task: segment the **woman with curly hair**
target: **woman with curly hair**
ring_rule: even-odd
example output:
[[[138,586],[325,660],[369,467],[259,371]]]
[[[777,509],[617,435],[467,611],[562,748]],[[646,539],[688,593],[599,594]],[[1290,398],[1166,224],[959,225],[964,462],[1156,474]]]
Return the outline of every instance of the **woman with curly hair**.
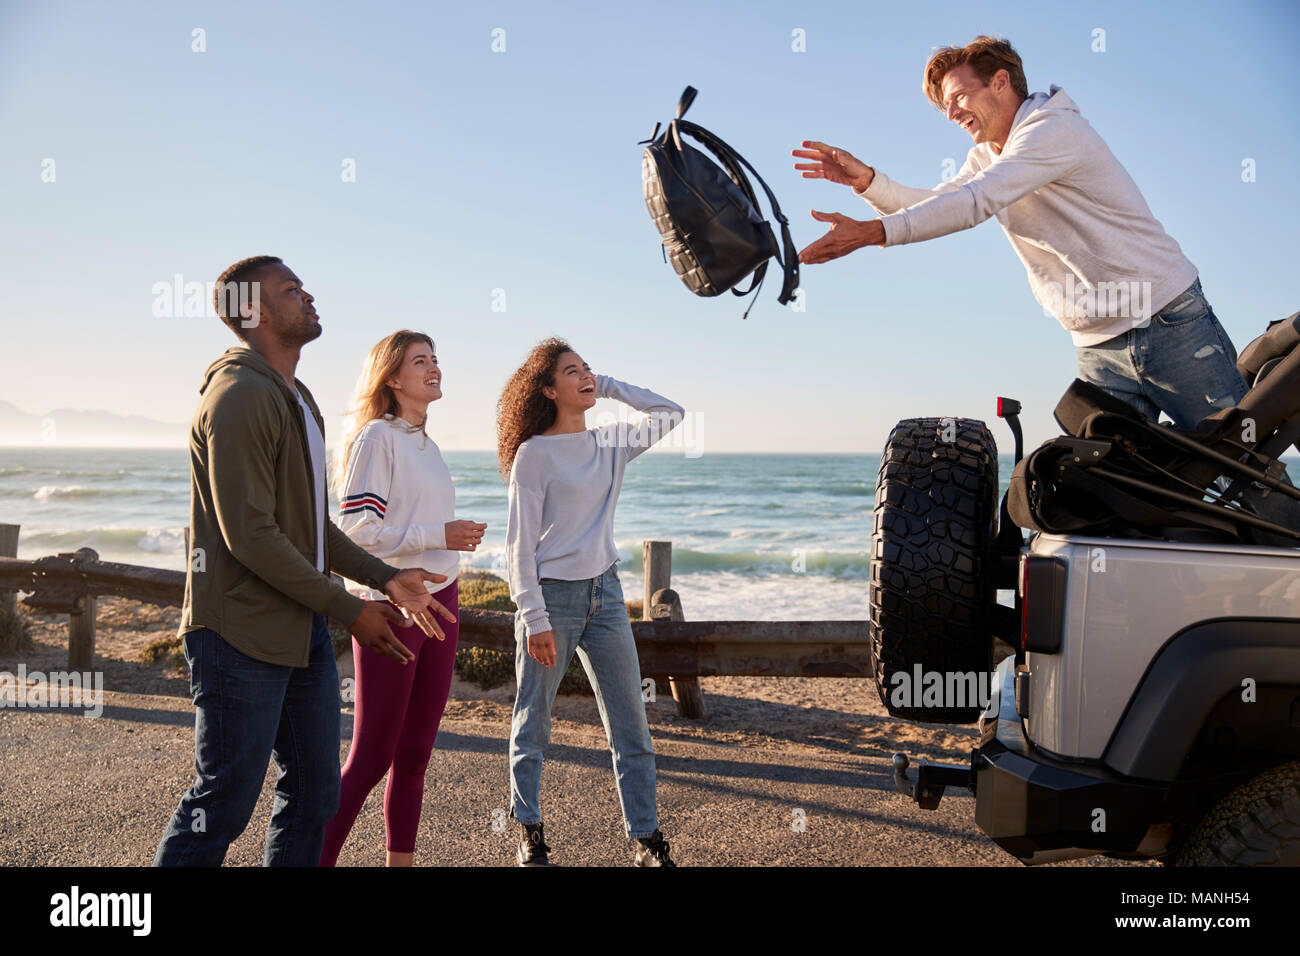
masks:
[[[590,680],[609,744],[627,836],[638,841],[633,862],[641,866],[675,866],[657,822],[655,759],[642,696],[639,660],[617,571],[613,519],[626,465],[681,421],[682,407],[652,392],[593,372],[568,343],[552,337],[535,347],[504,388],[497,410],[499,468],[509,487],[507,554],[511,596],[518,609],[515,617],[517,690],[510,742],[511,814],[524,828],[517,859],[521,866],[550,866],[540,810],[542,754],[551,737],[551,705],[573,655],[577,654]],[[587,429],[585,415],[599,397],[615,398],[648,415],[637,424],[625,422]]]
[[[425,774],[449,692],[458,637],[458,551],[475,551],[487,525],[456,518],[453,480],[436,444],[426,433],[428,405],[442,397],[442,374],[431,338],[422,333],[402,329],[373,346],[357,386],[350,429],[336,457],[335,485],[340,503],[339,528],[361,547],[397,567],[423,567],[447,577],[432,597],[447,618],[435,640],[413,625],[391,628],[403,646],[390,657],[368,652],[353,638],[356,683],[353,743],[342,771],[340,804],[336,816],[327,824],[320,866],[333,866],[361,808],[374,786],[388,773],[384,802],[388,866],[411,866],[424,790]],[[367,600],[384,600],[384,595],[347,581],[347,590]]]

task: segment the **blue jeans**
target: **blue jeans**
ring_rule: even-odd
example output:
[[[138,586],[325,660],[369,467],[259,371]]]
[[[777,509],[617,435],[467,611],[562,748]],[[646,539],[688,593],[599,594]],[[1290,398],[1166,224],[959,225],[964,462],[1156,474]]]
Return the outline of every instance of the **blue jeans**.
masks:
[[[1205,298],[1198,278],[1189,288],[1152,317],[1149,324],[1100,343],[1078,349],[1079,377],[1100,387],[1115,397],[1127,402],[1155,422],[1163,410],[1179,428],[1191,430],[1206,416],[1238,404],[1249,388],[1236,368],[1237,352]],[[1300,504],[1255,482],[1243,491],[1240,500],[1250,505],[1261,517],[1300,530]],[[1270,536],[1271,542],[1293,546],[1295,541]],[[1226,475],[1215,481],[1220,491],[1230,484]],[[1291,484],[1284,472],[1283,480]]]
[[[326,823],[337,812],[340,789],[340,706],[337,669],[325,616],[315,613],[309,665],[303,668],[265,663],[242,654],[211,629],[199,629],[184,635],[184,652],[191,669],[191,686],[195,707],[195,782],[182,798],[158,846],[154,866],[220,866],[230,844],[244,832],[261,792],[269,759],[274,758],[278,768],[273,809],[265,844],[265,866],[318,866]]]
[[[529,656],[522,616],[516,613],[516,675],[518,684],[509,748],[512,816],[521,823],[541,823],[540,786],[542,755],[551,735],[551,708],[560,683],[576,651],[592,685],[610,749],[626,834],[631,838],[650,837],[657,828],[655,759],[642,694],[640,664],[615,563],[598,577],[574,581],[543,578],[540,582],[555,642],[557,662],[548,668]]]
[[[1205,417],[1221,409],[1235,406],[1247,391],[1246,383],[1236,368],[1237,352],[1203,295],[1199,280],[1152,317],[1148,324],[1092,346],[1080,346],[1077,350],[1079,377],[1098,386],[1117,398],[1127,402],[1154,422],[1163,410],[1178,427],[1191,430]]]

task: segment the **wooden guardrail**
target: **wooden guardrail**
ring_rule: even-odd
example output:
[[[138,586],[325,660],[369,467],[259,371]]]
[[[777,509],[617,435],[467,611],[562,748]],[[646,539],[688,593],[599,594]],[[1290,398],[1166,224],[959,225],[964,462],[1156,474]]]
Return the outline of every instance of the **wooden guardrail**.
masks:
[[[671,545],[667,542],[644,542],[643,620],[631,623],[644,677],[668,680],[682,716],[704,718],[704,700],[697,680],[702,676],[868,677],[872,674],[866,621],[685,621],[679,594],[670,588]],[[36,609],[70,614],[69,671],[93,670],[96,597],[109,594],[163,606],[181,606],[184,596],[185,572],[100,561],[95,551],[85,549],[32,560],[0,556],[0,600],[13,600],[5,592],[24,592],[23,604]],[[513,615],[507,612],[460,608],[460,644],[514,653],[515,647]]]

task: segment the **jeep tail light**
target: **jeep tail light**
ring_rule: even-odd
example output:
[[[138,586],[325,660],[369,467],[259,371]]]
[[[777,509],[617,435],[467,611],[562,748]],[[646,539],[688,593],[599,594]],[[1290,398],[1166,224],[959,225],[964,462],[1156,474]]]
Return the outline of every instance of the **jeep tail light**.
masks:
[[[1021,645],[1023,650],[1038,653],[1056,653],[1060,650],[1064,628],[1065,598],[1067,578],[1067,564],[1061,557],[1028,555],[1022,561],[1021,596]]]

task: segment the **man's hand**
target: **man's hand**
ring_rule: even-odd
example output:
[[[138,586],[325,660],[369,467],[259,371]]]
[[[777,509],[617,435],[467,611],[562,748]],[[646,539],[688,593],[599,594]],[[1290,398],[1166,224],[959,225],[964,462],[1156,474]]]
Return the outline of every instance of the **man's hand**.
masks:
[[[477,546],[482,542],[483,535],[487,525],[466,520],[456,520],[445,523],[445,538],[448,550],[467,551],[475,551]]]
[[[553,632],[549,630],[528,637],[528,654],[546,667],[554,666],[556,659],[556,652]]]
[[[438,584],[447,581],[447,575],[432,573],[416,567],[399,571],[383,587],[384,592],[394,604],[402,608],[415,622],[426,635],[445,641],[445,635],[430,612],[434,610],[449,622],[455,622],[457,618],[431,596],[422,582]]]
[[[400,613],[381,601],[367,601],[360,614],[350,627],[353,635],[361,645],[405,664],[416,656],[393,634],[389,621],[401,623],[405,620]]]
[[[869,187],[874,177],[874,170],[845,150],[831,147],[816,141],[803,141],[804,150],[792,150],[792,156],[816,160],[811,163],[795,163],[794,168],[802,171],[803,178],[821,178],[862,191]]]
[[[843,256],[865,245],[883,245],[885,236],[883,227],[878,219],[865,221],[855,220],[838,213],[822,213],[814,210],[810,213],[818,221],[831,223],[830,229],[823,237],[804,248],[799,255],[799,262],[805,264],[826,262]]]

